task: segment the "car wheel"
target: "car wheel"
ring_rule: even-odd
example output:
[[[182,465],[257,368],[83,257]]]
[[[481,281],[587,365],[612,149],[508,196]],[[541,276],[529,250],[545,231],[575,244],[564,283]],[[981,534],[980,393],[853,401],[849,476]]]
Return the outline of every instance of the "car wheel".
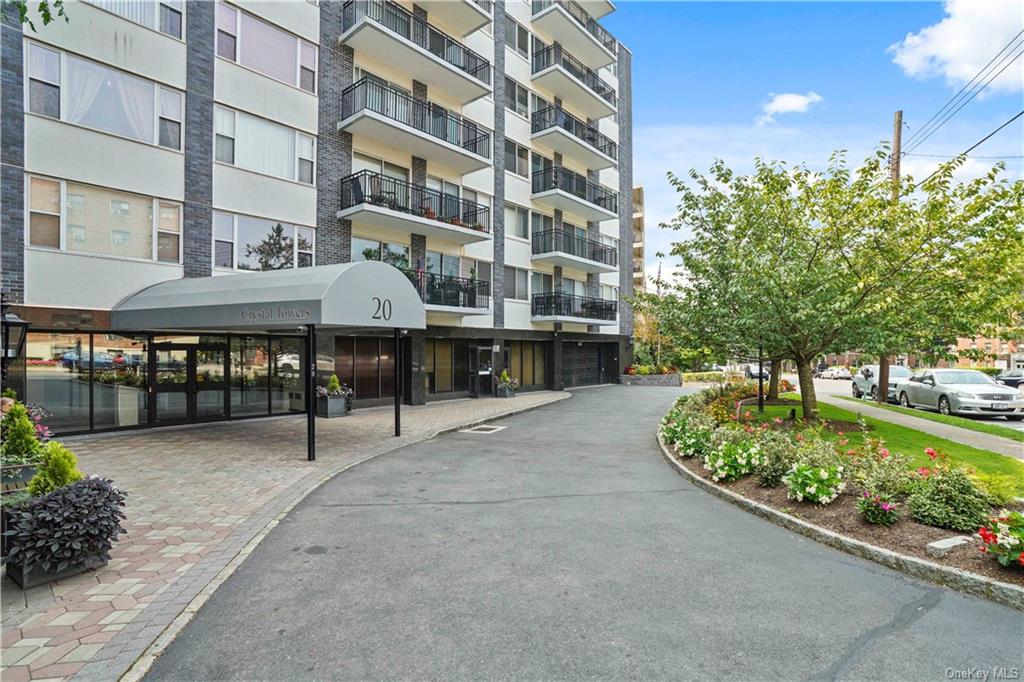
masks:
[[[1010,415],[1005,418],[1009,421],[1020,421],[1024,420],[1024,415]]]
[[[852,383],[852,393],[853,397],[858,399],[862,397],[862,393],[859,388],[859,387],[856,383]]]
[[[293,369],[292,365],[286,363],[279,366],[278,370],[281,372],[290,373],[294,370]]]
[[[869,397],[872,402],[873,402],[877,400],[876,390],[877,386],[873,386],[870,388]]]
[[[906,408],[910,408],[912,407],[907,396],[906,392],[901,392],[899,398],[899,403],[902,407]]]
[[[939,397],[938,407],[939,413],[945,415],[951,415],[951,409],[949,401],[947,397],[943,396]]]

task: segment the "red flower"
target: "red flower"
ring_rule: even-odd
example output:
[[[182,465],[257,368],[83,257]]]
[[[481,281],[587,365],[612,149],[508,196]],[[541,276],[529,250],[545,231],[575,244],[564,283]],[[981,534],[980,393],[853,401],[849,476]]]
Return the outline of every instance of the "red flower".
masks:
[[[883,459],[888,458],[890,454],[890,453],[887,448],[883,448],[880,450],[881,458]]]
[[[1021,552],[1018,557],[1018,563],[1022,566],[1024,566],[1024,552]]]
[[[929,447],[930,448],[925,448],[924,452],[929,458],[933,460],[937,458],[938,454],[934,449]]]
[[[982,546],[978,549],[981,553],[985,553],[988,551],[987,548],[988,547]]]
[[[981,527],[983,528],[979,528],[978,534],[983,542],[988,545],[996,543],[998,538],[991,530],[985,527]]]

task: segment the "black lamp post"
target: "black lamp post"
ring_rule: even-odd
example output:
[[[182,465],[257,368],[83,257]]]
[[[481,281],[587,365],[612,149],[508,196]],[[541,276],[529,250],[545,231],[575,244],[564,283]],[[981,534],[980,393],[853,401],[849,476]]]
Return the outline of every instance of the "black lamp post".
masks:
[[[24,349],[29,323],[22,319],[16,314],[10,311],[6,302],[0,293],[0,354],[0,373],[6,384],[8,365],[21,356]]]

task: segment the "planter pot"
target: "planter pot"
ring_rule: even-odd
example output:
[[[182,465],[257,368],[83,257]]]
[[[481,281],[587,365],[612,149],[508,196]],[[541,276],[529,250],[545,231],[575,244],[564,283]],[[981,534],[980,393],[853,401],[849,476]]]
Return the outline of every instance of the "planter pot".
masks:
[[[37,464],[24,464],[22,465],[10,466],[0,468],[0,480],[4,491],[16,490],[25,487],[29,481],[33,478],[37,469]]]
[[[495,396],[501,398],[515,398],[515,391],[508,387],[499,387],[495,387]]]
[[[68,566],[60,571],[53,569],[45,570],[39,565],[27,566],[19,562],[7,562],[6,567],[7,576],[19,587],[24,590],[73,576],[87,571],[96,569],[106,565],[107,561],[97,557],[92,557],[81,563]]]
[[[316,416],[329,418],[345,416],[348,414],[347,405],[347,399],[343,396],[328,396],[324,397],[317,397],[316,402]]]

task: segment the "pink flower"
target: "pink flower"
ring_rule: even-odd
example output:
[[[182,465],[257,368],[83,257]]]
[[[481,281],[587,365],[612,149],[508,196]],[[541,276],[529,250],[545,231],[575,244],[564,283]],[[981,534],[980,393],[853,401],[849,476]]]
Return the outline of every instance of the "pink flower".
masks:
[[[887,448],[883,448],[880,450],[881,458],[883,459],[888,458],[890,454],[890,453]]]
[[[795,437],[797,441],[803,442],[805,439],[803,435],[798,433]]]
[[[782,419],[779,417],[775,417],[773,421],[777,424],[782,424]]]
[[[846,455],[851,456],[852,456],[856,454],[856,450],[854,449],[849,449],[846,451]]]
[[[925,448],[924,452],[929,458],[933,459],[933,460],[937,458],[938,454],[934,449],[929,447],[930,448]]]
[[[838,441],[839,445],[847,445],[849,442],[849,440],[845,438],[843,438]]]

